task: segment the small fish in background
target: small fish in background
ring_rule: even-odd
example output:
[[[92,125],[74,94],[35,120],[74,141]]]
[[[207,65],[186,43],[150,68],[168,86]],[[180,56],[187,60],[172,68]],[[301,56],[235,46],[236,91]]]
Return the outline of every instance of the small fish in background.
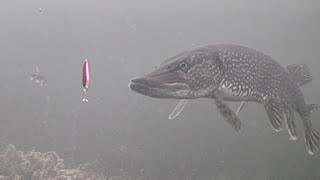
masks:
[[[123,153],[128,153],[128,145],[121,145],[120,147],[120,151]]]
[[[82,82],[84,94],[84,97],[82,101],[88,102],[88,100],[86,96],[87,90],[88,92],[90,78],[89,67],[89,62],[86,58],[83,64],[82,81]]]
[[[37,65],[36,68],[36,72],[29,73],[30,80],[34,82],[40,86],[44,86],[47,85],[47,81],[43,74],[40,71]]]
[[[39,9],[35,9],[35,14],[36,12],[39,16],[43,14],[44,13],[44,9],[42,8],[37,8]]]

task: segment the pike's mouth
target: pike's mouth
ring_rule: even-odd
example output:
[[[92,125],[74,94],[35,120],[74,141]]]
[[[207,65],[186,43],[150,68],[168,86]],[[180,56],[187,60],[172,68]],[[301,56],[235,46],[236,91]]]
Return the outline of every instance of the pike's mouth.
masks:
[[[131,90],[141,94],[145,95],[151,92],[149,91],[152,91],[152,87],[151,87],[146,84],[139,82],[140,81],[136,79],[132,79],[129,84],[130,85],[128,85]]]
[[[185,83],[176,82],[166,83],[150,79],[145,78],[141,77],[143,78],[135,78],[130,81],[129,85],[128,85],[131,90],[144,95],[157,98],[173,98],[180,99],[179,97],[182,95],[186,95],[189,91],[189,86]]]

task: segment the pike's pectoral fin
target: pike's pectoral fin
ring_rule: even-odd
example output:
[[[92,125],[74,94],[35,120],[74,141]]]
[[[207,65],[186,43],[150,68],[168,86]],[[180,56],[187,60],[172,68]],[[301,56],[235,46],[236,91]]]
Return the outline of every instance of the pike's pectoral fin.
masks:
[[[278,98],[267,96],[264,99],[264,106],[270,123],[272,127],[275,131],[281,131],[282,129],[282,125],[284,118],[284,116],[282,104],[280,99]]]
[[[218,109],[221,114],[225,119],[233,128],[237,133],[239,133],[241,129],[241,122],[239,118],[231,109],[221,98],[217,97],[215,97],[215,103]]]
[[[183,99],[181,100],[180,100],[176,106],[170,114],[169,117],[169,119],[174,119],[179,116],[184,109],[187,105],[189,102],[189,100],[187,99]]]

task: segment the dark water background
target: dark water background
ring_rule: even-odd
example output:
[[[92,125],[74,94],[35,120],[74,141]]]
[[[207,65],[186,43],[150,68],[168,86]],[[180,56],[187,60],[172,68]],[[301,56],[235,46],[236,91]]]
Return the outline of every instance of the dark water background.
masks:
[[[135,176],[143,169],[153,179],[197,179],[202,180],[215,179],[320,179],[320,157],[307,155],[302,135],[302,125],[299,117],[297,117],[300,138],[297,142],[290,141],[286,130],[278,133],[274,132],[268,122],[262,105],[252,104],[240,116],[244,126],[241,134],[237,135],[217,112],[211,99],[194,100],[189,108],[175,121],[168,120],[168,115],[178,101],[174,100],[153,99],[133,93],[126,87],[131,77],[150,71],[158,64],[167,58],[183,51],[200,45],[223,42],[242,44],[265,52],[284,65],[295,63],[307,63],[316,79],[302,88],[307,102],[320,104],[319,86],[320,48],[320,3],[315,0],[304,1],[296,0],[271,0],[267,1],[245,0],[177,1],[117,0],[1,0],[0,4],[0,133],[1,139],[14,144],[20,149],[35,149],[42,152],[53,150],[71,163],[91,162],[98,158],[102,165],[101,171],[116,175],[121,173],[121,169],[130,175]],[[90,59],[91,77],[90,88],[88,93],[89,103],[82,103],[81,70],[84,58]],[[40,88],[30,81],[26,73],[35,70],[36,64],[48,79],[48,86]],[[313,126],[320,130],[320,112],[315,112],[312,117]],[[231,106],[236,108],[238,103]]]

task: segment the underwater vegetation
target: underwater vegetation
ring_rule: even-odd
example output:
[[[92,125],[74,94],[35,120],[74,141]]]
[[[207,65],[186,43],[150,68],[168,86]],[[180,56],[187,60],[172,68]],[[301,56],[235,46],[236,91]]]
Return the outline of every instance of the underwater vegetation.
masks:
[[[64,164],[64,160],[60,158],[56,153],[52,151],[43,153],[39,152],[32,151],[28,152],[24,152],[16,149],[14,145],[10,144],[1,152],[0,157],[0,180],[41,180],[45,179],[56,180],[117,180],[129,180],[130,178],[119,176],[107,177],[103,175],[94,172],[92,164],[88,163],[83,165],[79,165],[74,168],[70,168]]]

